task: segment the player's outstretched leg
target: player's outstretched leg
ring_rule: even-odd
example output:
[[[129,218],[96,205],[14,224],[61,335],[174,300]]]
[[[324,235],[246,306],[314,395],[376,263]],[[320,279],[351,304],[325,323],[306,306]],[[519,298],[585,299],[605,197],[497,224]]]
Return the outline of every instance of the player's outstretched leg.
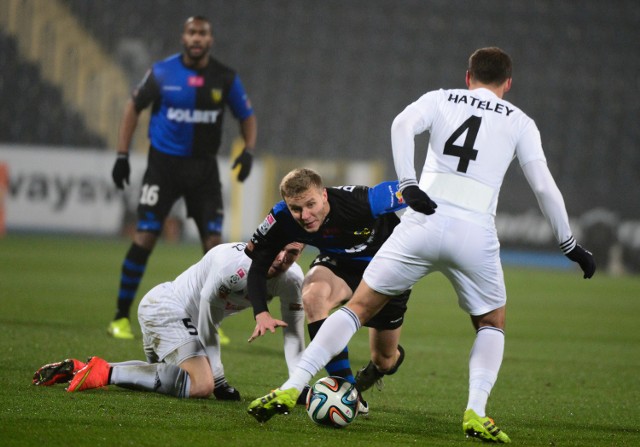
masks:
[[[480,417],[473,409],[467,409],[464,414],[462,426],[463,430],[467,437],[473,437],[478,438],[484,441],[499,443],[510,443],[511,441],[507,434],[497,427],[492,419],[488,417]]]
[[[378,388],[382,389],[383,385],[382,378],[386,375],[392,375],[400,368],[405,356],[405,352],[402,346],[398,345],[399,356],[394,367],[390,370],[386,372],[380,372],[376,366],[370,361],[368,365],[359,370],[356,375],[356,387],[360,393],[361,393],[367,390],[377,383]]]
[[[59,383],[67,383],[72,380],[75,373],[87,364],[76,359],[65,359],[65,360],[44,365],[37,370],[34,374],[32,382],[34,385],[41,386],[50,386]]]
[[[277,389],[262,397],[258,398],[251,402],[247,410],[250,415],[254,417],[257,421],[262,423],[267,421],[276,414],[287,414],[295,407],[300,391],[294,388],[290,388],[285,390]]]
[[[68,392],[74,392],[103,387],[108,385],[109,375],[111,369],[109,363],[98,357],[92,357],[88,363],[74,375],[67,389]]]

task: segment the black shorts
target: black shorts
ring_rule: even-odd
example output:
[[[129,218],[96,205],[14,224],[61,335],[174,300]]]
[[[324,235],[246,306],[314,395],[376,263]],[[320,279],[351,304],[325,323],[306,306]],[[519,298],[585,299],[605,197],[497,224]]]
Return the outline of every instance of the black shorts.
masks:
[[[194,219],[201,237],[210,234],[220,234],[222,230],[223,212],[222,191],[219,175],[217,160],[213,158],[185,158],[168,155],[151,148],[149,152],[147,168],[143,178],[142,189],[137,209],[138,219],[137,230],[160,233],[165,219],[176,201],[182,196],[185,200],[188,216]]]
[[[368,261],[347,260],[341,259],[325,254],[320,254],[310,263],[310,268],[317,266],[322,266],[328,268],[334,274],[344,280],[354,293],[360,283],[365,269],[368,265]],[[407,290],[401,294],[392,298],[378,313],[363,325],[379,330],[390,330],[398,328],[402,325],[407,308],[407,304],[411,290]]]

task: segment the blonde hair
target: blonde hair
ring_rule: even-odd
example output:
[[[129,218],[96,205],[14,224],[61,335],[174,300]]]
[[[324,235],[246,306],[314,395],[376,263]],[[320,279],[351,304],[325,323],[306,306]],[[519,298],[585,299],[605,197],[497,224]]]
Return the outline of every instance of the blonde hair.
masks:
[[[316,172],[307,168],[298,168],[291,171],[284,176],[280,184],[280,192],[283,199],[289,197],[295,197],[303,193],[312,188],[324,189],[324,185],[321,176]]]

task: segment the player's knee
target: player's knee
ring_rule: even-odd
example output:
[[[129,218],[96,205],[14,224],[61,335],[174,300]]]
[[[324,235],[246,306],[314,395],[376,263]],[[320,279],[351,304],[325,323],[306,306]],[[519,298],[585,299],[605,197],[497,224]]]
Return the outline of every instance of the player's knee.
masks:
[[[213,394],[214,386],[213,378],[210,380],[205,379],[195,380],[191,376],[191,385],[189,395],[190,398],[209,398]]]

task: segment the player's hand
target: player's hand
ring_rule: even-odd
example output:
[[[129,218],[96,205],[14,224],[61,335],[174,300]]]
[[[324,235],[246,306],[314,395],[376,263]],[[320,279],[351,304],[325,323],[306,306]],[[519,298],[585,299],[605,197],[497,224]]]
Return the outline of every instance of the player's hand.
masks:
[[[596,268],[595,260],[591,252],[583,248],[579,245],[576,245],[575,248],[565,255],[570,259],[570,260],[579,264],[584,273],[583,279],[589,279],[594,275]]]
[[[409,207],[418,212],[428,215],[434,214],[437,207],[437,204],[431,200],[427,194],[416,185],[412,185],[405,187],[402,191],[402,197]]]
[[[287,327],[288,325],[283,321],[275,319],[271,316],[269,312],[265,311],[256,315],[256,326],[251,336],[248,340],[248,342],[252,342],[255,339],[266,334],[267,330],[274,334],[277,327]]]
[[[240,169],[237,177],[238,181],[243,182],[249,175],[251,170],[253,159],[253,155],[245,147],[242,152],[235,160],[232,167],[232,170],[236,168],[236,166],[240,165]]]
[[[124,189],[124,184],[129,184],[130,172],[130,166],[128,156],[129,154],[119,153],[112,171],[112,177],[114,182],[119,189]]]

